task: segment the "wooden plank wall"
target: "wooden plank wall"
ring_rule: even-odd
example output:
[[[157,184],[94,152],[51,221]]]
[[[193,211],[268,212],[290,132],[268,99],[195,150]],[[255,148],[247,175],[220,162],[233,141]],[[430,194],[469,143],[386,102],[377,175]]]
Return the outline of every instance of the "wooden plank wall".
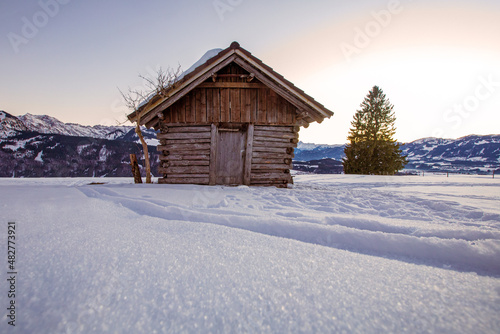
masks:
[[[272,90],[268,88],[196,88],[176,103],[164,111],[164,118],[162,123],[167,124],[207,124],[222,122],[234,122],[251,123],[273,125],[294,125],[296,121],[297,108]]]
[[[290,171],[292,168],[292,159],[294,156],[294,149],[297,145],[298,141],[298,132],[300,128],[295,126],[275,126],[255,125],[253,133],[253,146],[250,183],[252,185],[272,185],[285,188],[287,184],[293,183]]]
[[[211,144],[212,140],[216,139],[215,125],[177,126],[171,126],[162,129],[158,136],[160,143],[157,150],[161,151],[159,172],[165,176],[159,179],[159,183],[169,183],[202,184],[207,185],[213,183],[214,176],[210,177],[210,163],[214,163],[215,148]],[[257,125],[248,127],[252,131],[251,142],[246,142],[246,161],[251,160],[249,171],[244,171],[243,180],[251,185],[259,185],[263,186],[271,185],[285,188],[288,183],[293,183],[291,175],[293,152],[298,142],[298,132],[300,128],[295,126],[278,126]]]
[[[159,183],[169,183],[202,184],[209,185],[209,174],[211,139],[211,125],[203,125],[201,126],[163,126],[160,133],[157,136],[161,144],[156,148],[161,152],[159,172],[164,174],[165,177],[159,179]]]

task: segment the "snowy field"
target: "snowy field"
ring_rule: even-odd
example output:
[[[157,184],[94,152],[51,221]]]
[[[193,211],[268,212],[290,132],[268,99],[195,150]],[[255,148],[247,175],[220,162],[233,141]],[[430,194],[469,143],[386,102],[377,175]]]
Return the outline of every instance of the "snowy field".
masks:
[[[7,324],[8,282],[3,278],[1,297],[2,319],[0,333],[393,333],[500,333],[500,179],[483,176],[404,176],[399,177],[298,175],[293,189],[176,185],[132,185],[132,179],[0,179],[3,271],[7,277],[7,223],[16,221],[16,328]]]

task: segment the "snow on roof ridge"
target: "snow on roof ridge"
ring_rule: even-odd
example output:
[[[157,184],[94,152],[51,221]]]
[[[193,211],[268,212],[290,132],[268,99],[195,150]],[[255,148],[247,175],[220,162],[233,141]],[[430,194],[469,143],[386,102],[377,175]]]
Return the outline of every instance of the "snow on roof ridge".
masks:
[[[190,67],[179,75],[178,80],[182,79],[183,77],[192,72],[198,67],[204,64],[210,59],[218,55],[223,49],[219,48],[215,48],[215,49],[208,50],[203,56]]]

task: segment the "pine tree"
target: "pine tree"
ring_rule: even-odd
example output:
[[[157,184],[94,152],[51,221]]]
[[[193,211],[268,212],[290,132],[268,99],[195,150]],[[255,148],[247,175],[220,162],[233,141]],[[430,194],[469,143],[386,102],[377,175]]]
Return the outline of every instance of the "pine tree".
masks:
[[[386,96],[378,86],[374,86],[365,98],[354,116],[348,136],[349,143],[345,147],[344,152],[346,156],[343,160],[344,174],[362,174],[391,175],[399,170],[403,169],[407,162],[406,157],[402,155],[399,145],[394,138],[395,132],[395,115],[393,111],[394,106],[386,99]]]

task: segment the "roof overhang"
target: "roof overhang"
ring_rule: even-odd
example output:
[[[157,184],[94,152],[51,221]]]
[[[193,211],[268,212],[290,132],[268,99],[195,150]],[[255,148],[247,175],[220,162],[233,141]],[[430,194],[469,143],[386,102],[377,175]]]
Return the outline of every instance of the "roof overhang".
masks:
[[[325,118],[329,118],[334,114],[304,92],[296,87],[290,82],[271,68],[255,57],[251,53],[240,47],[238,43],[233,42],[230,47],[220,52],[215,56],[211,58],[178,81],[173,84],[161,97],[157,95],[152,97],[135,112],[128,115],[128,119],[133,122],[137,121],[137,117],[139,114],[139,123],[148,127],[155,126],[159,119],[159,115],[167,108],[178,101],[192,90],[223,68],[233,62],[237,64],[250,73],[253,73],[257,79],[294,105],[299,111],[304,120],[308,123],[315,121],[321,123]]]

